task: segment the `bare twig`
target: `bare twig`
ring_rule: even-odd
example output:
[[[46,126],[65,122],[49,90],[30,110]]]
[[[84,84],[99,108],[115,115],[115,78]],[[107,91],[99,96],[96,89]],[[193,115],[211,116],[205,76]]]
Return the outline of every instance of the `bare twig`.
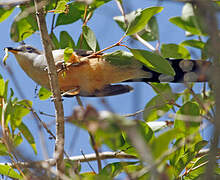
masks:
[[[135,35],[134,33],[134,37],[146,47],[151,50],[154,51],[156,51],[156,48],[155,48],[149,43],[142,38],[136,33]]]
[[[39,0],[34,0],[35,5],[38,24],[38,25],[40,32],[43,46],[46,60],[47,60],[48,68],[48,72],[50,81],[50,85],[54,98],[54,102],[56,113],[56,136],[55,151],[55,155],[57,171],[63,173],[64,171],[63,155],[64,151],[64,114],[62,102],[60,89],[59,87],[57,74],[55,65],[52,53],[52,48],[50,42],[50,38],[48,34],[45,18],[44,12],[42,8],[40,10],[37,4],[41,1]]]
[[[101,172],[102,168],[101,160],[100,157],[97,145],[95,141],[95,139],[92,133],[91,132],[89,133],[90,137],[92,146],[94,151],[96,155],[98,165],[98,169],[99,173]]]
[[[81,152],[83,157],[86,161],[89,166],[93,172],[93,173],[97,174],[96,173],[92,166],[89,162],[88,160],[87,162],[87,159],[85,155],[81,149]]]

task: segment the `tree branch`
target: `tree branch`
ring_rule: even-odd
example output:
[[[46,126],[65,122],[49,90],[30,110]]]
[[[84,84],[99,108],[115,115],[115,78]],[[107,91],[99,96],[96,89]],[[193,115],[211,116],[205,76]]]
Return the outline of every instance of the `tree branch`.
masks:
[[[216,104],[216,112],[214,120],[214,132],[213,132],[209,155],[209,161],[206,168],[206,171],[204,179],[215,179],[214,175],[214,171],[216,164],[217,160],[216,157],[218,150],[219,138],[220,134],[219,129],[220,131],[220,97],[219,99],[220,93],[220,86],[219,82],[220,72],[220,62],[219,64],[220,56],[220,37],[218,27],[217,13],[214,2],[210,0],[194,0],[194,3],[197,5],[198,9],[199,16],[202,20],[206,31],[210,37],[210,43],[211,47],[208,49],[210,49],[210,53],[213,58],[213,68],[211,80],[214,86],[214,92]]]
[[[45,18],[44,10],[43,9],[39,9],[38,5],[40,2],[40,0],[34,0],[38,25],[40,32],[43,46],[46,60],[47,60],[48,68],[48,72],[50,81],[50,85],[52,93],[53,93],[55,109],[56,117],[56,134],[55,153],[56,167],[58,172],[64,172],[63,156],[64,150],[64,114],[62,101],[61,96],[61,94],[58,82],[58,78],[54,61],[52,53],[52,48],[50,42],[50,38],[48,34]]]

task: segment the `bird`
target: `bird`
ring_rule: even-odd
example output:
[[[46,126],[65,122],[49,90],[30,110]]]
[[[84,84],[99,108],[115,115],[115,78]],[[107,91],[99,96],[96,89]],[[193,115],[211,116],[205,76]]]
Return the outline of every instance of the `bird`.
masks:
[[[57,70],[59,84],[61,92],[67,97],[77,96],[76,95],[88,97],[99,97],[117,95],[129,92],[133,90],[131,86],[120,83],[129,82],[159,82],[157,83],[166,82],[176,83],[183,82],[204,82],[208,81],[211,66],[211,62],[200,60],[176,59],[166,59],[171,65],[175,72],[174,76],[160,73],[150,69],[136,59],[134,57],[131,53],[118,50],[115,54],[120,53],[129,57],[129,61],[123,61],[117,64],[118,59],[113,57],[109,58],[108,53],[101,53],[93,55],[94,51],[84,50],[74,50],[68,61],[68,67],[64,60],[64,49],[52,50],[52,52]],[[7,47],[7,50],[15,55],[16,60],[25,73],[34,81],[38,84],[47,89],[50,90],[46,59],[43,53],[37,49],[29,45],[22,45],[16,48]]]

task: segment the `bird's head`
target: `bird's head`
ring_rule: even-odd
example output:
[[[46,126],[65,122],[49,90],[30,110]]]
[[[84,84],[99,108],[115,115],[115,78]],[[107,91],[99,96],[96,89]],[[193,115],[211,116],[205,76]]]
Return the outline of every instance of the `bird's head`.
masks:
[[[16,48],[8,47],[5,48],[7,48],[9,52],[11,52],[16,55],[17,54],[22,54],[26,53],[33,54],[33,53],[37,54],[41,54],[41,52],[37,49],[29,45],[22,45]]]

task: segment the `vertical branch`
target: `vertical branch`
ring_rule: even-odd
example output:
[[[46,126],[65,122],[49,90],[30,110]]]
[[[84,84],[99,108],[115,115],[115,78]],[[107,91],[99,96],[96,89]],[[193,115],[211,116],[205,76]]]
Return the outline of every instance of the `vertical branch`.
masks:
[[[219,79],[220,75],[220,40],[218,26],[215,7],[212,1],[210,0],[194,0],[194,1],[198,7],[199,16],[202,18],[205,30],[209,34],[210,38],[210,43],[211,45],[210,52],[213,57],[213,65],[214,63],[212,74],[211,80],[212,80],[214,87],[214,92],[216,104],[216,112],[214,120],[214,131],[212,136],[213,138],[211,144],[211,146],[209,156],[209,161],[207,166],[205,175],[204,179],[215,179],[214,174],[214,170],[216,165],[216,161],[217,161],[216,157],[218,150],[220,124],[220,89]]]
[[[64,114],[63,107],[60,90],[58,82],[58,78],[54,61],[52,53],[52,48],[50,42],[50,38],[48,34],[46,23],[45,16],[43,8],[39,8],[38,5],[39,4],[40,0],[34,0],[38,25],[40,32],[44,51],[48,66],[48,73],[50,81],[50,86],[54,97],[54,101],[56,117],[56,135],[55,152],[55,156],[57,172],[59,172],[58,175],[59,177],[59,174],[64,172],[64,164],[63,160],[64,148]]]

